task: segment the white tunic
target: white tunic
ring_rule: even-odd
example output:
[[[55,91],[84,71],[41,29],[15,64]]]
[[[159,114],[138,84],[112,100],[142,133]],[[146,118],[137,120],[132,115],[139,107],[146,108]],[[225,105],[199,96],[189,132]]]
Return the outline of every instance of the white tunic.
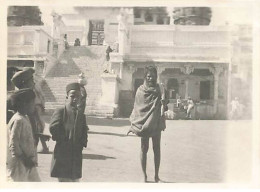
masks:
[[[37,165],[37,154],[36,149],[34,144],[34,140],[31,126],[28,117],[21,114],[17,112],[11,119],[8,124],[8,138],[7,161],[7,176],[9,180],[14,181],[40,181],[40,179],[36,167],[30,168],[25,167],[20,157],[22,155],[26,157],[31,159]]]

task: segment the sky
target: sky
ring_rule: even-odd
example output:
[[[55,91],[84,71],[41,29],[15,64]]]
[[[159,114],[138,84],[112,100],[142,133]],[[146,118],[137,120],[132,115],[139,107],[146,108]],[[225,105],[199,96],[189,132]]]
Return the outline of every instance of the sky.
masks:
[[[253,21],[253,12],[250,7],[245,5],[246,6],[234,7],[212,7],[212,12],[211,25],[217,26],[221,25],[225,25],[226,23],[233,24],[251,24],[249,23]],[[52,18],[51,14],[52,10],[54,10],[58,13],[62,14],[63,13],[75,13],[73,7],[53,7],[41,6],[39,7],[42,13],[42,18],[43,22],[47,25],[52,25]],[[168,9],[172,9],[171,7]]]

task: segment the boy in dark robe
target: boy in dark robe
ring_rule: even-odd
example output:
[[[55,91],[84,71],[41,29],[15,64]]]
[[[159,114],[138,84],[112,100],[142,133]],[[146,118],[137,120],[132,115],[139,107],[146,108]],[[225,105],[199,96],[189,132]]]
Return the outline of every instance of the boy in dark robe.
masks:
[[[77,107],[80,97],[80,87],[79,83],[72,83],[67,85],[66,90],[67,94],[65,107],[64,106],[56,110],[52,116],[49,129],[53,139],[56,143],[54,150],[51,166],[51,177],[57,177],[59,182],[78,182],[82,175],[82,151],[84,147],[87,147],[88,129],[86,122],[86,118],[84,114],[78,111]]]

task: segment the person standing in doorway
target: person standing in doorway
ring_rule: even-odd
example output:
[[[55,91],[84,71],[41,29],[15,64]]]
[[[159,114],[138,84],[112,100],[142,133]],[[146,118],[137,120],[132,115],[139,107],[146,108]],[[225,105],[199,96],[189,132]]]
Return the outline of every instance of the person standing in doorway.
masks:
[[[149,138],[152,138],[154,155],[154,163],[155,169],[154,182],[160,182],[159,173],[160,162],[161,156],[160,146],[161,140],[161,131],[166,129],[164,112],[167,111],[168,98],[167,97],[166,91],[162,84],[157,84],[157,72],[156,67],[150,66],[145,68],[144,80],[144,84],[140,86],[137,90],[135,98],[134,107],[130,117],[131,126],[128,134],[132,132],[141,138],[141,156],[140,154],[141,161],[141,165],[143,174],[144,182],[147,182],[147,175],[146,171],[147,159],[147,154],[149,146]]]

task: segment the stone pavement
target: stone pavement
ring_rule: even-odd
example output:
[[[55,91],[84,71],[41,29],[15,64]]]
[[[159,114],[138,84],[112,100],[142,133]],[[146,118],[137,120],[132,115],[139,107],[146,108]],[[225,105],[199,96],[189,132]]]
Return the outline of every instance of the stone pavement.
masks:
[[[251,179],[252,145],[252,121],[190,121],[180,120],[170,121],[167,121],[167,129],[162,133],[161,146],[161,157],[160,176],[164,183],[211,183],[232,182],[239,183],[247,182]],[[128,130],[129,124],[128,120],[124,119],[101,119],[88,117],[88,123],[90,127],[88,148],[83,150],[83,175],[81,182],[142,182],[142,175],[139,158],[140,154],[140,138],[133,135],[125,136]],[[51,178],[49,175],[52,154],[39,154],[39,171],[42,181],[57,182],[57,178]],[[150,148],[148,154],[148,162],[147,167],[148,181],[153,182],[154,173],[152,145],[150,140]],[[51,141],[48,144],[52,152],[55,143]],[[46,117],[46,122],[49,122],[49,117]]]

